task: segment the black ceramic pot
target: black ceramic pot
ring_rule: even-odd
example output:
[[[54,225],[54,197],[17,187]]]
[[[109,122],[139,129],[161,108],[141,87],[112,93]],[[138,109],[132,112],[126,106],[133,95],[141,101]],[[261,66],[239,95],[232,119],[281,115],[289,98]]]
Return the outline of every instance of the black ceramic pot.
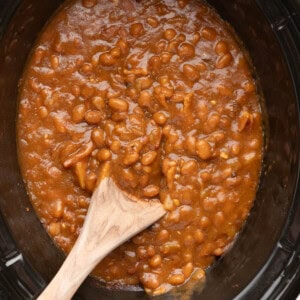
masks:
[[[220,14],[233,25],[251,54],[266,102],[266,128],[268,132],[262,177],[256,201],[247,222],[231,250],[214,265],[208,272],[206,285],[201,292],[196,286],[192,293],[191,299],[224,300],[229,299],[293,299],[300,291],[300,200],[299,177],[299,149],[300,53],[300,4],[298,0],[209,0],[210,4],[216,7]],[[64,0],[0,0],[0,211],[0,291],[0,299],[34,299],[58,269],[64,258],[62,253],[57,249],[43,228],[33,210],[27,196],[18,165],[16,145],[16,125],[18,83],[31,47],[47,20]],[[88,278],[77,294],[75,299],[148,299],[143,292],[111,291],[99,286],[95,280]],[[156,299],[174,299],[174,296],[165,296]]]

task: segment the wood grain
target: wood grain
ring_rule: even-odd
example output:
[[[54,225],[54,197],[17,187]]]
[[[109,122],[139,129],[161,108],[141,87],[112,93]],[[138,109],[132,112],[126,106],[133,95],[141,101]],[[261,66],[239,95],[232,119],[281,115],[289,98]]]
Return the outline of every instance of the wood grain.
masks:
[[[164,215],[165,211],[159,202],[147,202],[143,200],[136,201],[131,199],[122,192],[116,185],[111,178],[105,177],[99,184],[92,197],[89,209],[81,232],[72,250],[57,274],[41,295],[38,298],[38,300],[66,300],[71,298],[84,280],[101,260],[114,249],[132,237],[152,224]]]

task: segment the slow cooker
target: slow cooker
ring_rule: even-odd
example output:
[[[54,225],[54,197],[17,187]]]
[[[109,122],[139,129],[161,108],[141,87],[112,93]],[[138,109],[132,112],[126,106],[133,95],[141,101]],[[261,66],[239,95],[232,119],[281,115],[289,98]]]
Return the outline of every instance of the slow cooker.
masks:
[[[254,206],[242,231],[229,251],[208,270],[205,286],[195,286],[186,292],[191,299],[295,299],[300,291],[300,188],[299,183],[300,161],[300,128],[299,124],[300,78],[300,0],[209,0],[208,3],[215,7],[222,17],[231,23],[249,51],[253,61],[260,88],[264,96],[265,126],[266,137],[264,163],[260,184]],[[49,18],[64,0],[0,0],[0,192],[0,299],[35,299],[58,269],[64,258],[63,253],[55,246],[38,219],[30,203],[21,177],[17,158],[16,139],[16,127],[18,83],[31,48],[39,33]],[[149,299],[143,292],[108,290],[92,278],[88,278],[73,299]],[[157,297],[157,299],[181,299],[184,292],[178,292]]]

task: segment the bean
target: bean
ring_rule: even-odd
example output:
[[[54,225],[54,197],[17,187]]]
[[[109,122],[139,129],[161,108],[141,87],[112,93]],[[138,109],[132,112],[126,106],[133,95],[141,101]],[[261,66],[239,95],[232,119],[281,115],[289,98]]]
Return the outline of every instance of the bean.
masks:
[[[196,242],[196,243],[200,244],[204,242],[204,235],[201,229],[196,229],[194,233],[194,238]]]
[[[148,17],[147,19],[147,23],[151,26],[155,28],[159,25],[158,20],[156,18],[152,17]]]
[[[149,197],[150,198],[158,195],[159,194],[159,190],[160,190],[158,186],[151,184],[153,185],[149,185],[143,189],[143,194],[145,197]]]
[[[123,163],[127,166],[131,165],[135,163],[139,160],[139,154],[136,152],[132,152],[130,153],[126,153],[126,154],[123,159]]]
[[[148,258],[149,257],[153,257],[156,253],[155,247],[153,245],[149,245],[150,246],[147,246],[146,250]]]
[[[258,139],[254,138],[249,142],[249,147],[252,149],[257,150],[260,146],[260,141]]]
[[[170,77],[168,75],[164,75],[159,77],[159,81],[160,85],[167,87],[171,85]]]
[[[157,254],[153,256],[149,261],[149,265],[154,268],[160,267],[162,263],[162,259],[161,255]]]
[[[116,46],[118,46],[120,48],[122,55],[126,55],[127,54],[129,50],[129,46],[127,41],[122,38],[121,39],[120,38],[116,44]]]
[[[161,65],[161,61],[160,56],[153,56],[149,59],[148,64],[149,70],[150,70],[152,74],[154,74],[160,71]]]
[[[79,123],[83,121],[85,116],[85,106],[82,104],[75,106],[72,111],[72,119],[75,123]]]
[[[194,46],[188,43],[185,42],[181,44],[178,49],[178,55],[183,59],[189,59],[194,57],[195,55],[195,51]]]
[[[165,64],[169,63],[172,57],[172,54],[168,52],[162,52],[160,56],[160,58],[161,62]]]
[[[173,40],[169,42],[167,46],[166,51],[172,54],[173,56],[173,54],[177,54],[179,43],[177,40]]]
[[[206,160],[210,158],[211,158],[212,154],[212,150],[210,144],[205,140],[201,139],[196,142],[196,150],[197,154],[201,159]]]
[[[220,122],[220,116],[217,114],[213,114],[210,116],[209,117],[207,121],[207,125],[210,130],[210,131],[214,131],[216,129]]]
[[[56,115],[53,119],[56,130],[60,133],[66,133],[67,130],[66,125],[66,121],[60,117]]]
[[[164,125],[167,121],[167,119],[166,115],[162,112],[156,112],[155,114],[154,112],[153,118],[156,123],[156,124],[160,125]]]
[[[92,104],[100,111],[102,111],[105,107],[105,103],[104,99],[100,96],[96,96],[92,98]]]
[[[78,97],[81,93],[80,87],[77,85],[73,85],[72,87],[71,85],[71,90],[73,95],[76,97]]]
[[[112,142],[110,146],[111,151],[116,154],[120,153],[121,148],[121,144],[120,141],[116,140]]]
[[[129,169],[124,169],[122,172],[122,180],[126,181],[126,184],[130,186],[132,188],[136,188],[138,184],[138,179],[136,175],[134,174],[133,170]]]
[[[211,41],[215,40],[215,39],[217,35],[217,33],[215,29],[210,27],[207,27],[203,28],[201,32],[201,36],[207,40]]]
[[[135,140],[130,143],[129,144],[127,148],[129,152],[133,152],[140,153],[141,149],[142,150],[143,145],[139,140]]]
[[[199,270],[195,271],[192,277],[193,279],[198,281],[199,280],[203,278],[204,276],[205,278],[205,271],[202,269],[197,269]]]
[[[108,102],[109,106],[113,109],[121,111],[127,111],[129,106],[128,102],[125,100],[124,100],[117,98],[110,98]]]
[[[78,200],[79,207],[82,208],[88,208],[89,204],[89,200],[83,196],[80,196]]]
[[[104,149],[100,149],[97,154],[97,158],[100,162],[109,160],[111,158],[111,154],[110,150],[103,148]]]
[[[120,47],[116,46],[118,47],[113,47],[115,48],[111,49],[110,53],[113,58],[118,58],[120,57],[122,53]]]
[[[180,9],[184,9],[188,3],[188,0],[178,0],[178,5]]]
[[[255,85],[254,83],[250,81],[246,81],[243,85],[243,88],[246,93],[251,93],[255,91]]]
[[[216,68],[221,69],[222,69],[230,65],[233,60],[233,58],[231,54],[229,53],[227,53],[221,56],[220,57],[217,61],[216,64]]]
[[[174,93],[174,89],[173,88],[169,88],[164,86],[162,86],[159,85],[154,87],[154,92],[156,96],[162,96],[166,98],[170,98],[172,97]]]
[[[229,49],[228,44],[224,41],[220,41],[216,44],[215,48],[215,52],[219,55],[223,55],[229,52]]]
[[[141,175],[139,179],[140,181],[139,183],[142,188],[143,186],[143,188],[147,186],[148,185],[149,185],[150,178],[148,174],[144,174],[142,175]]]
[[[107,67],[115,65],[117,62],[116,58],[111,55],[111,53],[102,53],[99,57],[99,62],[102,66],[106,66]]]
[[[172,199],[168,194],[162,201],[161,199],[164,209],[167,211],[173,211],[174,209],[174,203]]]
[[[172,99],[171,97],[172,102],[178,103],[183,102],[185,97],[185,93],[184,92],[180,92],[176,91],[172,97]]]
[[[190,154],[195,155],[196,153],[196,138],[192,136],[189,136],[185,141],[185,143],[186,147]]]
[[[235,156],[238,155],[239,155],[240,151],[241,151],[241,147],[239,143],[236,143],[232,144],[232,145],[230,149],[231,150],[231,154]]]
[[[163,52],[166,49],[167,43],[165,40],[162,40],[160,41],[153,46],[153,53],[159,54]]]
[[[136,100],[138,99],[139,95],[139,94],[138,90],[134,87],[130,87],[128,88],[127,88],[126,92],[126,96],[130,98],[130,99],[135,101]]]
[[[91,74],[93,69],[93,66],[89,63],[84,63],[82,67],[81,66],[81,71],[86,74]]]
[[[158,233],[157,238],[157,239],[160,243],[168,240],[169,236],[169,232],[165,229],[163,229]]]
[[[181,42],[187,41],[186,40],[186,36],[185,35],[181,33],[182,34],[180,34],[176,37],[176,41]]]
[[[152,101],[152,97],[148,91],[142,91],[138,100],[139,105],[142,107],[150,107]]]
[[[61,231],[61,224],[57,222],[52,222],[51,224],[50,222],[49,228],[48,226],[50,235],[54,237],[55,236],[59,235]]]
[[[82,5],[87,8],[91,8],[95,6],[97,2],[97,0],[82,0]]]
[[[45,51],[42,49],[37,49],[34,54],[33,58],[34,60],[34,64],[40,64],[45,54]]]
[[[183,67],[183,73],[186,77],[187,79],[192,81],[194,82],[199,80],[200,79],[200,75],[198,70],[192,65],[188,64],[185,64]]]
[[[157,157],[157,152],[153,151],[150,151],[144,154],[143,155],[141,161],[144,166],[145,166],[149,165],[153,163]]]
[[[182,167],[181,170],[181,174],[184,175],[192,175],[197,171],[198,167],[196,161],[192,160],[185,162]]]
[[[234,96],[233,95],[233,91],[234,93],[233,89],[230,88],[230,87],[222,85],[218,85],[220,86],[217,86],[218,91],[220,95],[230,97]]]
[[[52,214],[55,218],[61,218],[63,215],[64,210],[64,206],[62,200],[59,199],[55,201],[53,205],[53,209]]]
[[[91,135],[91,138],[95,145],[99,148],[103,147],[105,144],[105,140],[104,131],[102,129],[98,128],[94,128]]]
[[[187,250],[187,251],[183,253],[183,258],[184,262],[192,262],[193,260],[193,254],[189,251],[191,250]]]
[[[145,115],[144,112],[144,111],[141,107],[137,106],[136,106],[133,111],[136,115],[141,116],[143,119]]]
[[[175,274],[171,275],[168,279],[168,283],[169,283],[176,286],[176,285],[180,285],[184,283],[185,282],[185,278],[183,274]]]
[[[201,38],[199,32],[195,32],[192,37],[192,41],[193,45],[195,45],[199,42]]]
[[[207,197],[204,199],[203,200],[202,204],[205,211],[209,212],[213,212],[215,209],[218,201],[217,198],[213,197]]]
[[[212,137],[215,143],[220,143],[224,141],[225,139],[225,134],[222,132],[214,132],[212,135]]]
[[[138,37],[144,34],[144,28],[142,24],[140,23],[135,23],[130,26],[130,34],[135,37]]]
[[[153,290],[157,288],[160,284],[160,283],[156,274],[152,273],[142,273],[141,277],[140,275],[140,280],[146,290],[147,288]]]
[[[220,211],[221,212],[217,212],[214,217],[213,219],[214,221],[214,225],[218,228],[223,228],[224,226],[225,219],[224,214]]]
[[[86,176],[85,183],[86,189],[91,192],[94,190],[96,183],[97,179],[97,175],[93,172],[91,172]]]
[[[174,29],[170,28],[164,31],[164,37],[168,40],[170,41],[171,40],[176,36],[176,31]]]
[[[190,277],[194,269],[194,266],[192,262],[188,262],[182,269],[182,271],[186,279]]]
[[[221,256],[223,253],[223,249],[222,248],[218,248],[214,250],[213,254],[217,256]]]
[[[102,120],[102,113],[97,110],[90,110],[85,113],[85,120],[87,123],[92,125],[97,124]]]
[[[153,83],[153,80],[149,77],[141,77],[143,78],[138,78],[137,81],[137,86],[142,90],[147,89],[151,87]]]
[[[59,60],[58,56],[54,55],[52,55],[50,59],[51,66],[53,69],[57,69],[59,65]]]
[[[173,240],[173,241],[168,242],[164,244],[159,248],[161,252],[165,255],[175,254],[179,252],[181,247],[177,240]],[[174,215],[174,212],[170,213],[166,214],[168,215]]]
[[[87,166],[87,162],[85,161],[78,161],[75,165],[75,173],[77,176],[79,184],[82,189],[85,189],[85,179]]]
[[[202,172],[200,175],[200,176],[203,181],[203,182],[207,182],[211,180],[212,179],[212,175],[210,173],[206,172]]]
[[[42,118],[46,118],[48,115],[48,110],[45,106],[41,106],[40,108],[39,106],[39,116]]]

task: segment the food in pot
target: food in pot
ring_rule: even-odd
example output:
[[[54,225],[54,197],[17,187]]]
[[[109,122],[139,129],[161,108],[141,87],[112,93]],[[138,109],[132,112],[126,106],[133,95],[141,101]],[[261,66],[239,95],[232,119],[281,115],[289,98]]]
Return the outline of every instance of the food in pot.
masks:
[[[221,256],[240,230],[251,208],[257,188],[261,166],[262,148],[262,119],[257,88],[247,54],[230,26],[205,2],[181,0],[120,1],[116,0],[78,0],[66,2],[45,28],[34,47],[21,83],[18,128],[18,140],[20,164],[32,204],[48,232],[58,246],[68,254],[80,232],[101,166],[110,161],[113,177],[120,188],[134,196],[152,201],[159,198],[168,212],[161,220],[108,255],[94,271],[94,275],[109,285],[121,286],[143,286],[149,293],[158,294],[183,284],[193,276],[200,278],[217,257]]]

